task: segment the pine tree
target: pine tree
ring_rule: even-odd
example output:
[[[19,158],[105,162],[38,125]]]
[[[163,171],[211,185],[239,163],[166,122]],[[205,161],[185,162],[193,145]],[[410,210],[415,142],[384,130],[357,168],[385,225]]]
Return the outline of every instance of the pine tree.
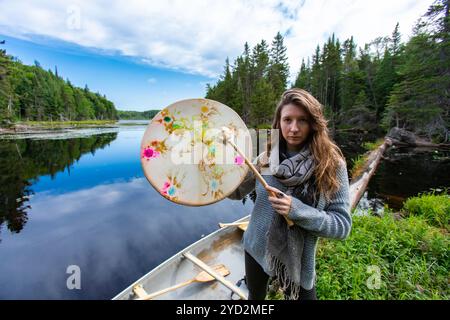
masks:
[[[450,137],[449,130],[449,120],[450,98],[448,92],[450,86],[449,37],[449,13],[449,0],[438,0],[430,8],[425,16],[426,21],[419,21],[415,29],[415,34],[406,44],[399,68],[400,81],[394,85],[383,122],[385,127],[400,126],[419,133],[427,134],[429,138],[434,137],[440,140],[448,141]]]
[[[399,31],[399,23],[397,23],[393,32],[390,40],[391,40],[390,48],[390,52],[393,57],[396,57],[400,55],[402,49],[401,42],[401,35]]]
[[[273,88],[276,97],[280,97],[287,87],[287,81],[289,74],[289,67],[287,55],[286,53],[287,49],[284,44],[284,39],[280,32],[278,32],[273,41],[270,50],[270,55],[269,80]]]
[[[64,109],[65,120],[72,120],[75,118],[76,110],[75,99],[74,99],[72,87],[68,84],[64,84],[63,88],[61,92],[61,98],[63,102]]]
[[[369,129],[374,129],[377,125],[374,118],[374,113],[370,109],[371,103],[366,94],[365,90],[362,90],[355,96],[354,103],[351,108],[347,110],[345,114],[346,120],[345,122],[346,126],[351,126],[352,128]]]
[[[10,121],[13,119],[12,110],[12,91],[11,84],[9,80],[9,77],[11,73],[11,66],[12,62],[10,57],[7,55],[5,50],[0,50],[0,120],[5,119],[3,120]]]
[[[275,106],[274,101],[276,99],[271,84],[264,78],[260,78],[255,85],[254,91],[252,95],[251,102],[252,107],[251,110],[251,124],[256,127],[262,124],[270,124],[275,110]]]
[[[319,45],[317,45],[315,53],[312,58],[311,81],[311,94],[316,97],[319,101],[319,102],[323,103],[322,88],[322,78],[321,63],[320,58],[321,60],[321,54]]]
[[[325,97],[325,102],[332,110],[333,114],[337,114],[340,110],[340,101],[339,97],[340,91],[341,74],[342,64],[340,51],[341,51],[339,39],[336,40],[334,35],[329,39],[326,47],[326,51],[327,55],[324,57],[325,73],[326,80]]]
[[[237,85],[237,93],[241,96],[236,100],[241,103],[242,117],[244,122],[248,123],[250,115],[250,103],[252,86],[251,79],[251,72],[250,49],[247,41],[244,46],[244,50],[243,55],[236,60],[236,67],[235,71],[238,78]]]
[[[376,72],[378,68],[379,61],[377,60],[373,61],[370,52],[370,44],[365,44],[364,49],[360,49],[360,55],[358,61],[359,68],[363,74],[365,81],[365,92],[367,97],[370,101],[370,109],[376,112],[379,104],[375,93],[374,84],[374,79],[376,75]]]
[[[342,110],[344,112],[350,109],[354,105],[355,99],[358,94],[364,87],[364,81],[363,76],[359,69],[359,66],[356,59],[356,46],[354,42],[353,37],[344,41],[343,48],[343,64],[342,69],[340,94]]]
[[[265,40],[263,40],[254,47],[251,58],[252,71],[253,77],[252,77],[254,81],[257,81],[268,76],[269,66],[269,50],[268,45]]]
[[[263,40],[253,48],[251,59],[251,86],[250,109],[251,124],[256,127],[269,121],[267,115],[267,114],[271,114],[271,110],[274,109],[275,99],[272,85],[268,82],[269,64],[269,49],[265,40]]]
[[[311,90],[311,71],[309,67],[305,63],[303,58],[302,60],[301,67],[293,86],[297,88],[300,88],[310,92]]]

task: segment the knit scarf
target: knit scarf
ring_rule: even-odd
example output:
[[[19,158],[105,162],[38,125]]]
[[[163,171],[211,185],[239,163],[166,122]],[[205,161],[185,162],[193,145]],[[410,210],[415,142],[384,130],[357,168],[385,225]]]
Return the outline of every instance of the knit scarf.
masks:
[[[304,243],[304,235],[305,231],[297,225],[288,226],[283,216],[274,211],[273,217],[267,234],[268,238],[266,252],[266,258],[268,263],[269,273],[278,280],[281,288],[285,293],[289,293],[288,299],[292,299],[297,300],[300,292],[302,258]],[[304,146],[299,152],[290,158],[286,155],[284,146],[279,147],[279,144],[274,144],[272,148],[269,160],[270,171],[283,185],[287,187],[286,194],[299,199],[306,204],[312,206],[316,206],[314,176],[314,160],[308,145]]]

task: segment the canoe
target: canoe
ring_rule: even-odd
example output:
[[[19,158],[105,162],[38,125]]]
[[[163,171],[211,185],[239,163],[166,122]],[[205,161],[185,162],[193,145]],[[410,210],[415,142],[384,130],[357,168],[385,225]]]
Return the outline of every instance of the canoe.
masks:
[[[250,215],[236,221],[230,225],[226,225],[182,250],[159,265],[118,294],[112,300],[216,300],[244,299],[249,295],[243,279],[245,274],[244,255],[244,250],[241,244],[243,233],[250,217]],[[168,288],[175,287],[193,279],[201,273],[209,275],[207,269],[217,267],[224,264],[224,266],[230,273],[222,277],[219,273],[217,278],[226,279],[225,284],[215,278],[207,282],[196,282],[192,281],[188,284],[170,291],[164,292]],[[203,264],[207,265],[202,269]]]

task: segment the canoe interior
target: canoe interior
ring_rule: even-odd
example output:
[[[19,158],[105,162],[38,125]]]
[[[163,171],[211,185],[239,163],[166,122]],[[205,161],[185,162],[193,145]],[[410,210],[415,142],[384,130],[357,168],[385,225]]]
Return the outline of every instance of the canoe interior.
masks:
[[[182,252],[190,252],[209,266],[213,266],[217,264],[224,264],[231,273],[224,278],[234,284],[235,284],[244,277],[245,272],[244,257],[244,250],[241,244],[243,231],[236,226],[231,226],[216,231],[206,237],[201,239],[164,262],[137,281],[113,298],[115,300],[122,300],[137,299],[132,290],[136,284],[141,284],[148,294],[152,293],[175,285],[184,282],[193,278],[203,270],[187,259],[183,257]],[[195,282],[186,286],[164,294],[154,298],[154,300],[231,300],[231,290],[218,281],[214,280],[206,283]],[[247,295],[248,291],[243,280],[239,288]],[[247,217],[237,221],[247,221]],[[232,299],[240,298],[235,294]]]

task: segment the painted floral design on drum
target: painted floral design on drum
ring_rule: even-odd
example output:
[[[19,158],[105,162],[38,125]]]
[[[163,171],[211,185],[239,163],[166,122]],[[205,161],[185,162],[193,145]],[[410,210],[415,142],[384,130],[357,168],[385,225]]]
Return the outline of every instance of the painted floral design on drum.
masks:
[[[216,106],[210,106],[206,104],[202,106],[201,107],[201,112],[200,116],[202,121],[208,122],[211,117],[215,115],[219,115],[220,114]]]
[[[208,195],[214,199],[221,199],[224,195],[222,190],[220,187],[222,184],[222,177],[224,176],[225,172],[222,167],[218,166],[214,163],[207,163],[201,160],[199,164],[199,169],[202,174],[203,181],[206,186],[206,191],[201,196],[206,196]]]
[[[152,158],[156,158],[161,154],[165,154],[168,150],[168,148],[166,144],[166,139],[165,139],[161,141],[157,140],[153,140],[143,148],[141,157],[147,160],[147,161],[151,159]]]
[[[234,162],[234,163],[238,165],[242,165],[244,163],[244,159],[239,155],[235,157]]]
[[[184,176],[179,180],[176,175],[168,175],[166,180],[163,185],[160,191],[162,195],[170,200],[175,201],[177,201],[178,197],[177,197],[181,190],[182,186],[181,181],[184,177]]]
[[[159,123],[163,125],[166,131],[170,134],[171,134],[176,130],[185,128],[185,124],[186,120],[182,118],[181,119],[177,119],[175,115],[175,113],[180,114],[180,111],[172,113],[168,110],[167,109],[163,109],[160,113],[158,117],[154,122]]]
[[[144,148],[142,157],[147,159],[148,161],[151,158],[155,158],[159,156],[160,153],[158,152],[154,149],[150,147],[145,147],[147,148]]]

